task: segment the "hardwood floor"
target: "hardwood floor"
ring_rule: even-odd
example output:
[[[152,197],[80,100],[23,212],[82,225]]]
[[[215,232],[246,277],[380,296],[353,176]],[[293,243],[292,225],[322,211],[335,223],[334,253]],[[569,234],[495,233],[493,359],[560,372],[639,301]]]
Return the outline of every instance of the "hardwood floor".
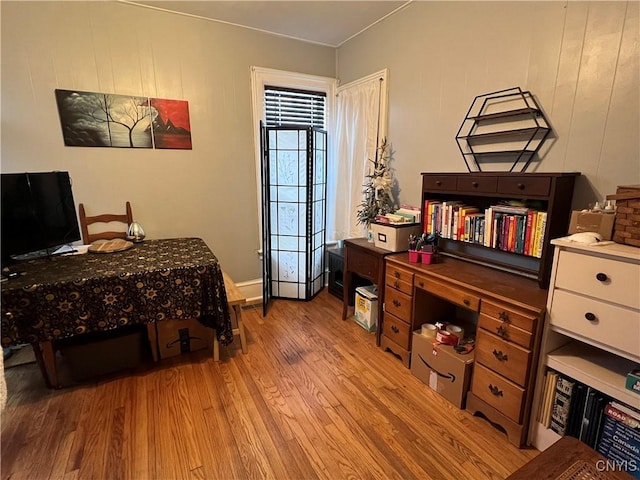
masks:
[[[536,449],[517,449],[489,423],[454,407],[416,378],[392,354],[375,347],[374,334],[368,334],[352,320],[341,321],[341,302],[324,291],[310,303],[276,300],[267,318],[262,318],[260,308],[243,310],[250,352],[243,356],[237,339],[229,349],[222,348],[220,363],[213,362],[210,351],[200,351],[145,366],[136,371],[54,391],[46,389],[35,364],[7,369],[9,399],[1,418],[1,475],[3,479],[77,478],[82,479],[243,479],[247,478],[318,479],[503,479],[539,453]]]

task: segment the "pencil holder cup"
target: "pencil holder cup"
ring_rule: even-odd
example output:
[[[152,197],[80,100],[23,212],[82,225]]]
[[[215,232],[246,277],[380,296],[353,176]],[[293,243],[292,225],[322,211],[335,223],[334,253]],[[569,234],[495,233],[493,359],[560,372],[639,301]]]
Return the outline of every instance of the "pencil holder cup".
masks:
[[[435,254],[431,252],[423,252],[425,251],[421,252],[421,259],[423,264],[429,264],[434,263],[435,258]]]
[[[409,250],[408,253],[409,257],[409,261],[412,263],[418,263],[420,260],[420,256],[421,252],[419,251],[413,250]]]

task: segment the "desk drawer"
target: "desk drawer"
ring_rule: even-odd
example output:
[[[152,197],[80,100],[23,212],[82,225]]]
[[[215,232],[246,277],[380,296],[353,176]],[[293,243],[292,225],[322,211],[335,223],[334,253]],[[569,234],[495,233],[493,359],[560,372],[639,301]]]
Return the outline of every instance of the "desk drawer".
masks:
[[[423,190],[440,190],[455,191],[457,182],[457,176],[431,175],[423,175]]]
[[[478,329],[476,338],[475,361],[483,364],[492,370],[509,379],[521,386],[525,385],[531,357],[531,352],[512,343],[507,342],[499,337],[490,333],[483,329]]]
[[[561,250],[559,256],[555,287],[616,303],[640,310],[640,267],[636,264],[605,258],[590,256],[587,262],[584,254]]]
[[[386,268],[387,283],[389,283],[389,277],[391,277],[395,280],[403,281],[413,287],[413,280],[414,276],[412,272],[402,269],[391,264],[387,263]]]
[[[505,194],[513,194],[519,196],[528,196],[532,195],[539,196],[548,196],[550,189],[551,181],[551,177],[518,176],[506,176],[498,178],[498,192]]]
[[[387,273],[385,282],[387,286],[391,287],[404,293],[408,295],[412,295],[413,291],[413,282],[408,282],[399,278],[397,278]]]
[[[500,304],[485,300],[483,300],[481,307],[480,312],[486,315],[494,318],[506,324],[512,325],[532,334],[535,330],[537,319],[535,315],[510,308]]]
[[[515,343],[525,348],[530,349],[532,345],[533,336],[532,333],[517,327],[511,324],[507,324],[493,317],[490,317],[481,313],[479,316],[478,326],[500,337],[505,340]]]
[[[550,315],[550,325],[562,328],[600,343],[611,346],[630,354],[640,359],[640,315],[638,311],[624,308],[602,302],[560,290],[555,290]]]
[[[456,288],[422,276],[416,275],[415,282],[415,286],[432,294],[445,299],[452,303],[456,304],[473,311],[478,311],[480,303],[480,298],[472,294]]]
[[[457,182],[457,190],[467,192],[486,192],[484,193],[496,192],[497,188],[497,177],[471,176],[459,176]]]
[[[399,291],[394,289],[387,285],[385,289],[384,306],[385,312],[389,312],[405,322],[410,323],[411,321],[412,301],[412,297]]]
[[[378,277],[378,259],[374,255],[370,255],[354,248],[347,248],[347,270],[353,272],[357,272],[357,274],[375,282],[376,282]]]
[[[520,424],[523,404],[524,389],[495,373],[480,364],[476,363],[473,374],[471,390],[476,396],[484,401],[515,422]]]
[[[400,346],[403,350],[409,350],[409,345],[411,330],[408,323],[394,316],[388,312],[385,312],[383,325],[382,334]]]

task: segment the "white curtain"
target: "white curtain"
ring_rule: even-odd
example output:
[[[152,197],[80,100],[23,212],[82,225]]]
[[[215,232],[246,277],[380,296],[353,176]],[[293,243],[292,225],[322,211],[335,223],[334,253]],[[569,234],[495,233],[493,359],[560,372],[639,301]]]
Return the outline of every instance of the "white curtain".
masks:
[[[335,151],[334,157],[335,169],[330,169],[334,174],[333,181],[328,184],[328,199],[335,199],[333,217],[328,214],[328,237],[337,240],[346,238],[361,237],[366,234],[364,226],[357,223],[357,215],[358,205],[363,201],[363,187],[366,175],[370,172],[371,161],[375,158],[376,150],[386,132],[386,70],[345,85],[338,88]]]

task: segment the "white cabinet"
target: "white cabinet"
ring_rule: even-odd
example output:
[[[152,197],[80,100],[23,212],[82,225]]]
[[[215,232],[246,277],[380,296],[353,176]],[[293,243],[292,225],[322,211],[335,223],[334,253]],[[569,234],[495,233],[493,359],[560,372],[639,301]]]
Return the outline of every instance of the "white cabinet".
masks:
[[[540,450],[544,450],[561,437],[537,422],[537,414],[543,388],[545,370],[549,367],[635,408],[640,410],[640,395],[625,389],[626,374],[634,368],[640,367],[640,248],[617,244],[598,246],[589,246],[561,239],[551,241],[555,248],[547,307],[547,316],[543,335],[535,398],[535,406],[532,410],[531,443]]]

